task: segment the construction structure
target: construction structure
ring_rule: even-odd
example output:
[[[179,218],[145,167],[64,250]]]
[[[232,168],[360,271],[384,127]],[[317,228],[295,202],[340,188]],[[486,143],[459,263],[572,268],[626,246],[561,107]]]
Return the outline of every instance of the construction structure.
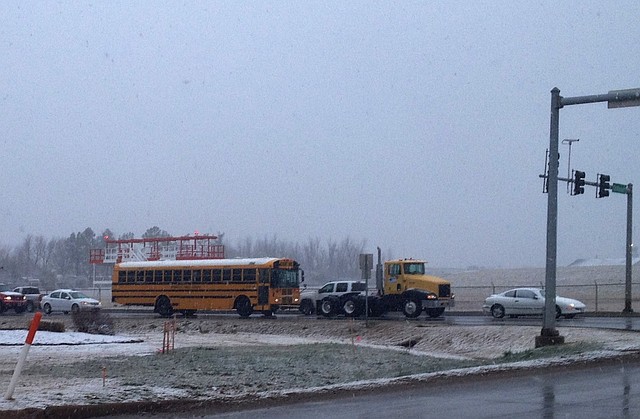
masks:
[[[218,237],[210,235],[197,235],[193,236],[169,237],[161,237],[134,239],[116,239],[104,238],[105,248],[90,249],[89,259],[91,264],[112,264],[124,262],[144,261],[177,260],[220,259],[225,258],[224,245],[218,243]]]

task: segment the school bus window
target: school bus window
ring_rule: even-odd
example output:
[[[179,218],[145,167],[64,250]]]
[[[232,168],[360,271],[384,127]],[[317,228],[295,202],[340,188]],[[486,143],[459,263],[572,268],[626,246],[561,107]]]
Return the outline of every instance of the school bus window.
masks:
[[[202,271],[202,282],[209,283],[212,281],[211,272],[211,270],[210,269],[206,269]]]
[[[161,270],[155,270],[154,272],[153,281],[156,283],[161,283],[163,279],[163,271]]]
[[[147,271],[145,277],[145,283],[152,283],[154,280],[155,272],[157,271],[150,270],[152,271]]]
[[[118,282],[123,283],[126,281],[126,272],[124,271],[119,271],[118,274]]]
[[[218,283],[222,281],[222,270],[220,269],[213,269],[212,272],[212,281]]]
[[[245,269],[243,273],[243,281],[246,282],[255,282],[256,280],[256,270],[254,269]]]
[[[136,276],[135,282],[144,282],[144,277],[145,271],[143,270],[139,270],[135,272],[135,276]]]
[[[232,270],[230,269],[223,269],[222,272],[222,280],[223,282],[227,282],[231,281],[231,274]]]
[[[126,276],[126,282],[129,283],[133,283],[135,280],[135,271],[127,271]]]
[[[173,282],[172,281],[172,271],[170,270],[164,270],[163,273],[163,277],[162,282],[167,283]]]
[[[192,282],[196,282],[200,283],[202,278],[201,273],[203,272],[199,270],[194,270],[191,274],[191,278]]]
[[[183,282],[191,282],[192,278],[192,271],[188,270],[184,270],[183,273],[183,277],[182,275]]]
[[[259,279],[261,283],[265,284],[269,284],[270,282],[270,270],[268,269],[260,269],[259,272]]]
[[[232,281],[235,282],[242,282],[242,269],[233,269],[232,272]]]
[[[177,282],[181,282],[182,280],[182,271],[180,270],[173,270],[173,277],[172,282],[176,283]]]

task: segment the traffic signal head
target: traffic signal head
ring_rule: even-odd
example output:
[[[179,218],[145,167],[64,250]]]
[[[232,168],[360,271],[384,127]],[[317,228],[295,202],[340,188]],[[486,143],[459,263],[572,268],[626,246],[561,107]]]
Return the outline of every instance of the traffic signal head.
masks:
[[[573,189],[573,195],[583,194],[584,192],[585,178],[585,172],[576,170],[575,172],[574,170]]]
[[[601,174],[599,175],[598,188],[597,197],[600,198],[609,196],[609,189],[611,189],[611,186],[609,182],[610,180],[610,176]]]

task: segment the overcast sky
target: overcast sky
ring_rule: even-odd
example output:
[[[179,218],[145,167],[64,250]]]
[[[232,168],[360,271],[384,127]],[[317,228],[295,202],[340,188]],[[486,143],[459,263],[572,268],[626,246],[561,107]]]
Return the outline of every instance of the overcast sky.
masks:
[[[378,2],[364,1],[130,2],[41,2],[7,1],[0,3],[0,126],[1,156],[0,244],[16,245],[28,234],[62,238],[91,226],[99,235],[107,227],[118,235],[133,231],[138,237],[155,225],[175,235],[224,232],[229,242],[268,237],[303,243],[309,239],[365,241],[371,254],[377,246],[396,256],[425,258],[435,267],[542,267],[545,263],[547,198],[540,179],[549,142],[551,88],[558,87],[564,97],[606,93],[610,90],[640,87],[640,5],[639,1],[470,1]],[[610,174],[613,183],[640,183],[640,108],[610,109],[603,103],[565,107],[560,113],[560,139],[575,139],[570,163],[594,182],[598,173]],[[597,200],[595,187],[587,187],[584,196],[568,196],[565,183],[559,184],[558,265],[589,257],[625,257],[626,194]],[[560,176],[566,175],[568,146],[561,144]]]

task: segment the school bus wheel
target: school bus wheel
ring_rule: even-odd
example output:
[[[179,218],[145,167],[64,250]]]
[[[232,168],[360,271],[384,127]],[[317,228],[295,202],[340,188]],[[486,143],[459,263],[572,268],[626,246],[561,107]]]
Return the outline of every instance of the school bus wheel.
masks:
[[[248,317],[252,314],[253,310],[251,303],[248,297],[244,296],[239,296],[236,300],[235,307],[239,315],[244,318]]]
[[[166,317],[170,317],[173,313],[173,309],[170,301],[168,297],[163,294],[156,299],[155,307],[155,311],[161,315],[159,316]]]

